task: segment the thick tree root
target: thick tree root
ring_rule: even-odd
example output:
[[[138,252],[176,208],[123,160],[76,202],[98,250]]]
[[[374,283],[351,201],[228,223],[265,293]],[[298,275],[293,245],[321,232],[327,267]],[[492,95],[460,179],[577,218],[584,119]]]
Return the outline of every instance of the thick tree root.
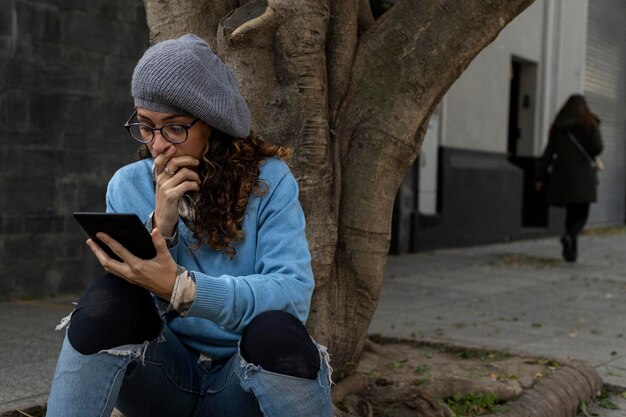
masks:
[[[447,377],[443,378],[437,378],[423,385],[421,388],[436,398],[451,398],[457,395],[465,396],[469,394],[484,394],[493,393],[499,401],[504,402],[518,398],[522,395],[523,389],[518,381],[493,382],[477,381],[455,377]]]

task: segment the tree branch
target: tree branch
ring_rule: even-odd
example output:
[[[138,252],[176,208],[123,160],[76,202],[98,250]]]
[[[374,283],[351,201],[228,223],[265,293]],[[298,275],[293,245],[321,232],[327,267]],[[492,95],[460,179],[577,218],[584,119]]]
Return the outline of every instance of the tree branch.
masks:
[[[271,0],[267,2],[258,0],[249,3],[227,17],[219,28],[218,49],[222,58],[233,68],[253,115],[253,129],[269,141],[291,146],[294,150],[293,171],[300,185],[300,198],[307,220],[307,236],[312,255],[317,286],[324,286],[331,273],[336,241],[337,208],[335,202],[335,177],[334,160],[336,153],[331,145],[328,118],[328,91],[326,75],[326,46],[330,9],[327,0]]]
[[[219,22],[225,15],[238,6],[238,0],[205,0],[201,1],[193,0],[178,0],[174,2],[163,0],[144,0],[147,21],[150,32],[150,40],[151,44],[167,39],[175,38],[187,33],[194,33],[207,41],[212,48],[216,51],[216,34]]]
[[[534,0],[468,0],[461,2],[454,0],[401,0],[378,19],[359,41],[348,93],[337,114],[337,137],[343,141],[341,145],[342,172],[337,253],[337,293],[327,295],[330,305],[335,307],[334,316],[350,318],[354,328],[349,331],[331,331],[333,339],[329,341],[329,349],[344,367],[337,374],[349,375],[356,366],[366,333],[377,304],[390,240],[390,231],[393,203],[403,175],[418,153],[428,119],[441,97],[480,51],[495,38],[503,27]]]
[[[406,148],[414,148],[414,153],[401,155],[406,149],[396,149],[395,154],[405,161],[406,167],[416,156],[418,145],[413,140],[416,129],[436,105],[435,99],[439,99],[481,50],[496,37],[503,27],[534,0],[513,0],[505,2],[497,0],[472,0],[461,2],[450,0],[400,0],[361,38],[357,52],[349,95],[344,105],[350,132],[363,122],[370,126],[374,126],[405,143]],[[345,160],[348,149],[346,145],[341,153]]]
[[[331,7],[327,48],[329,103],[330,122],[332,127],[335,115],[340,103],[343,99],[348,88],[357,41],[359,6],[360,0],[332,0]]]

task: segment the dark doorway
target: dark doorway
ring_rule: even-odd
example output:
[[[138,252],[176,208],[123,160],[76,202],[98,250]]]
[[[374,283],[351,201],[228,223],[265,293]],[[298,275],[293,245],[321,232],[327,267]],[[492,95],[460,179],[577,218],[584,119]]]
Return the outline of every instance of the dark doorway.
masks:
[[[507,144],[508,158],[511,163],[523,170],[524,174],[524,181],[522,201],[522,226],[526,228],[544,228],[548,226],[548,217],[549,207],[545,202],[544,189],[541,193],[536,191],[534,174],[537,161],[536,154],[535,116],[536,112],[537,70],[537,64],[513,57],[511,62],[510,77],[509,122]]]

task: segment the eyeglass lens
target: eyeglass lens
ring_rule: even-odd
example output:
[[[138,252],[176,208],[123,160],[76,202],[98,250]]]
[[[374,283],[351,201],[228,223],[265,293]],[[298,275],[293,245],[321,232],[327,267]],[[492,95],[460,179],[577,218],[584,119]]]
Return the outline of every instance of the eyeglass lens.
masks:
[[[131,135],[137,140],[146,143],[150,142],[153,138],[154,132],[160,130],[165,139],[171,142],[176,143],[184,142],[187,138],[187,130],[184,126],[176,124],[168,124],[163,126],[159,129],[153,128],[147,125],[141,124],[132,124],[129,128]]]

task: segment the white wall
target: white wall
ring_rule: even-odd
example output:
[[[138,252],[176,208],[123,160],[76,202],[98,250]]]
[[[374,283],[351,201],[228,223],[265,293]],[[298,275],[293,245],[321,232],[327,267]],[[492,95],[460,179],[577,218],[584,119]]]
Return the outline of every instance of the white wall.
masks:
[[[499,153],[507,153],[510,74],[512,57],[537,64],[537,80],[535,129],[533,133],[534,153],[539,155],[545,143],[545,133],[558,106],[572,93],[581,91],[583,82],[586,9],[587,0],[537,0],[507,26],[493,42],[479,54],[452,87],[444,98],[441,122],[441,146]]]

